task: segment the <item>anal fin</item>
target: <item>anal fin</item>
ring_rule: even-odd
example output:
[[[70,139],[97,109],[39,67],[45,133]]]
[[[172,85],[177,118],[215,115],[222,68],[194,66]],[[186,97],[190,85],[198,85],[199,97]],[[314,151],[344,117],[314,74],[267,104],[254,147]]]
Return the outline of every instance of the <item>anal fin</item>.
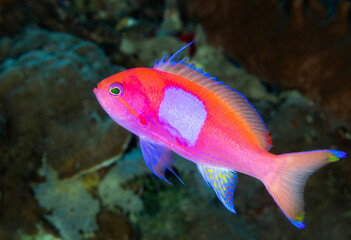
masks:
[[[219,168],[197,164],[200,173],[206,182],[215,192],[217,196],[229,211],[235,213],[233,201],[234,193],[237,182],[238,177],[236,172],[232,170],[224,168]]]
[[[156,143],[149,139],[145,138],[140,138],[140,143],[143,156],[146,164],[157,177],[164,180],[168,183],[171,184],[165,177],[165,170],[167,169],[171,172],[184,184],[183,182],[177,175],[174,171],[172,167],[172,165],[175,161],[173,156],[171,150],[170,150],[162,145]]]

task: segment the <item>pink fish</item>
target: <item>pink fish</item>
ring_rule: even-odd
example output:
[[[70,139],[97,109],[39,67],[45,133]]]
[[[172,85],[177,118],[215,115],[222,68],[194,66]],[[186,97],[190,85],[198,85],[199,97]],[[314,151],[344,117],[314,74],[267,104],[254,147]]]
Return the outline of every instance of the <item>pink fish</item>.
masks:
[[[233,197],[238,177],[237,172],[249,175],[260,180],[289,220],[298,228],[304,228],[304,207],[303,192],[305,183],[310,175],[322,166],[346,157],[344,152],[333,150],[323,150],[276,155],[269,153],[272,145],[268,130],[258,113],[243,95],[227,87],[200,69],[196,69],[194,64],[188,65],[185,58],[177,63],[173,58],[192,43],[190,43],[177,52],[166,61],[164,56],[161,61],[157,61],[153,68],[134,68],[111,76],[100,82],[94,92],[100,104],[113,120],[128,130],[139,136],[142,153],[147,165],[156,176],[165,180],[165,169],[175,174],[172,168],[173,161],[172,151],[197,164],[198,170],[209,186],[213,188],[218,197],[229,211],[234,212]]]

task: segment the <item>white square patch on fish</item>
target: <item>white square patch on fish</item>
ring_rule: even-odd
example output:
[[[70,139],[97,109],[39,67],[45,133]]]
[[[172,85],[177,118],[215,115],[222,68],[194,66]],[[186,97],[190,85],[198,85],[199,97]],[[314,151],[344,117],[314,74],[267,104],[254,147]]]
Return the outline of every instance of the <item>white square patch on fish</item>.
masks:
[[[168,124],[179,132],[184,139],[191,145],[194,145],[203,126],[207,116],[207,111],[204,104],[197,97],[190,93],[178,88],[174,87],[170,87],[165,89],[164,98],[160,106],[158,115],[160,121]]]

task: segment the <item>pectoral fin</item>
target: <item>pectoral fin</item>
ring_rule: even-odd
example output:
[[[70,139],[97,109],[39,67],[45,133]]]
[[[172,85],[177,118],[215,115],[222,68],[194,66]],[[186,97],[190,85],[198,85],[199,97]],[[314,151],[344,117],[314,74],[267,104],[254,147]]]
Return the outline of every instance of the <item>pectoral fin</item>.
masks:
[[[166,168],[171,172],[184,184],[182,180],[177,176],[172,167],[172,166],[174,162],[175,161],[171,151],[167,148],[160,144],[158,144],[151,140],[146,138],[140,138],[140,143],[143,156],[146,163],[146,164],[156,176],[170,184],[165,177],[165,172]]]
[[[233,202],[234,192],[237,182],[238,177],[236,172],[232,170],[224,168],[219,168],[197,164],[200,173],[208,185],[215,191],[217,196],[229,211],[235,213]]]

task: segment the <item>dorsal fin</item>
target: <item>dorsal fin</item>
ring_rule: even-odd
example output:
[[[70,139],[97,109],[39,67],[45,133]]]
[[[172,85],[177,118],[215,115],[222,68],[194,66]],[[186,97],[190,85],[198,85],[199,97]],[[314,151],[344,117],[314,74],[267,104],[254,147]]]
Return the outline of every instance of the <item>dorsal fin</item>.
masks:
[[[167,54],[159,61],[156,62],[153,68],[157,70],[163,71],[179,75],[192,81],[209,90],[215,94],[221,99],[231,106],[234,111],[238,114],[251,130],[259,143],[259,147],[263,149],[270,150],[272,146],[271,139],[268,134],[269,132],[262,119],[258,113],[242,94],[226,86],[221,82],[217,81],[215,77],[211,77],[209,73],[204,73],[202,69],[196,69],[195,64],[188,64],[184,61],[188,59],[186,58],[178,62],[173,60],[177,55],[195,41],[192,41],[174,54],[167,60],[165,60]]]

